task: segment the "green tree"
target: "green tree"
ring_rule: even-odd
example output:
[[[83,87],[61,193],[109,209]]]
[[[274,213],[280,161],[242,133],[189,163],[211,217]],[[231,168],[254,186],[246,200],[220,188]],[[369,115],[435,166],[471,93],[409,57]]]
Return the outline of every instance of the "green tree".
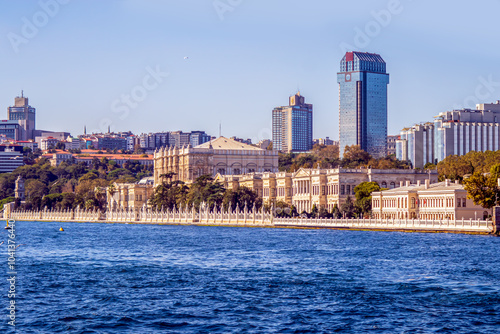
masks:
[[[316,218],[319,212],[318,207],[314,204],[311,209],[310,215],[312,218]]]
[[[353,218],[355,216],[356,210],[354,203],[349,195],[348,197],[347,195],[346,201],[342,204],[340,208],[340,212],[342,213],[343,217],[348,218]]]
[[[188,187],[181,181],[174,181],[170,183],[164,182],[155,188],[155,190],[150,199],[149,202],[153,209],[158,210],[167,210],[179,209],[185,205],[188,191]]]
[[[187,203],[189,207],[193,207],[197,210],[199,210],[201,204],[204,203],[211,209],[216,206],[220,206],[222,203],[225,190],[222,184],[215,182],[213,178],[209,175],[203,175],[198,177],[195,181],[191,186],[187,195]],[[164,178],[173,177],[173,172],[171,175],[167,174]]]
[[[333,218],[337,219],[342,218],[342,214],[337,204],[336,203],[332,209],[332,213],[331,213],[333,217]]]
[[[500,204],[500,192],[498,186],[498,179],[500,176],[500,163],[492,166],[489,174],[478,172],[476,172],[469,177],[465,178],[463,182],[464,183],[464,187],[468,194],[468,198],[473,200],[474,204],[479,205],[488,209]]]
[[[34,209],[41,209],[42,199],[48,192],[48,187],[41,181],[36,179],[27,180],[25,188],[26,201],[29,206]]]
[[[235,190],[227,190],[224,195],[223,199],[223,203],[224,209],[234,211],[238,206],[242,211],[246,205],[248,210],[251,210],[255,204],[256,209],[260,209],[262,205],[262,200],[256,192],[246,187],[240,187]]]
[[[356,201],[355,205],[357,210],[356,211],[363,215],[371,213],[372,205],[372,198],[371,193],[380,191],[381,189],[377,182],[362,182],[354,188]]]
[[[57,204],[61,202],[63,198],[62,194],[50,194],[45,196],[44,196],[41,203],[41,207],[44,208],[46,207],[48,209],[54,209],[59,206]]]
[[[342,166],[349,168],[354,168],[367,165],[372,158],[370,154],[361,149],[359,145],[354,145],[350,146],[345,146],[344,153],[342,162]]]

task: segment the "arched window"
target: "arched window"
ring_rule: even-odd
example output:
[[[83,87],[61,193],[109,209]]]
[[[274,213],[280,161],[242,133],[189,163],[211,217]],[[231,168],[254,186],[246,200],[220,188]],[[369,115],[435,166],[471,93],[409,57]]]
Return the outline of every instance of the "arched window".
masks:
[[[384,180],[384,182],[382,182],[381,187],[383,188],[387,188],[387,184]]]
[[[390,185],[390,189],[394,189],[396,186],[395,182],[391,182]]]

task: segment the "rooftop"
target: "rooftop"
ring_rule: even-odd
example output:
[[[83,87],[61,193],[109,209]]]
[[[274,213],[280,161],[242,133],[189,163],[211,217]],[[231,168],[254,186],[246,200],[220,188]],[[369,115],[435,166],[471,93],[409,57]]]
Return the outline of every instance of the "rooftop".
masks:
[[[214,150],[243,150],[260,151],[264,151],[260,148],[256,147],[223,137],[218,138],[197,146],[194,148],[210,148],[210,144]]]

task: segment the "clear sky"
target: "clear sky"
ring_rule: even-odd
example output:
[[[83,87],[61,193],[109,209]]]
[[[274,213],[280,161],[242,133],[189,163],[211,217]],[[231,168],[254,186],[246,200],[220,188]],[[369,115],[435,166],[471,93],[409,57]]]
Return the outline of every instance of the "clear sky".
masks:
[[[380,53],[385,60],[390,77],[389,94],[389,134],[397,134],[403,127],[430,120],[440,112],[456,108],[473,107],[476,102],[492,102],[500,99],[500,29],[498,25],[499,0],[456,1],[406,0],[369,0],[347,1],[318,0],[75,0],[0,0],[0,47],[2,51],[0,90],[0,119],[6,119],[6,110],[23,89],[32,106],[37,107],[37,128],[81,134],[86,124],[88,132],[106,130],[109,123],[113,131],[151,132],[177,130],[204,130],[216,136],[222,121],[222,135],[258,139],[271,138],[271,112],[274,107],[288,104],[288,96],[299,90],[314,106],[314,137],[338,138],[338,86],[336,79],[340,61],[346,50]]]

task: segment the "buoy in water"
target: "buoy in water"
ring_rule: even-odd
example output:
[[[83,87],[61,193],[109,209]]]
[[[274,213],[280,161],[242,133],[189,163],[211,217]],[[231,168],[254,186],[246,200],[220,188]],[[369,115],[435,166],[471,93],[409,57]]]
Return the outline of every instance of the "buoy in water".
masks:
[[[64,229],[62,227],[58,230],[60,231],[64,231]]]

